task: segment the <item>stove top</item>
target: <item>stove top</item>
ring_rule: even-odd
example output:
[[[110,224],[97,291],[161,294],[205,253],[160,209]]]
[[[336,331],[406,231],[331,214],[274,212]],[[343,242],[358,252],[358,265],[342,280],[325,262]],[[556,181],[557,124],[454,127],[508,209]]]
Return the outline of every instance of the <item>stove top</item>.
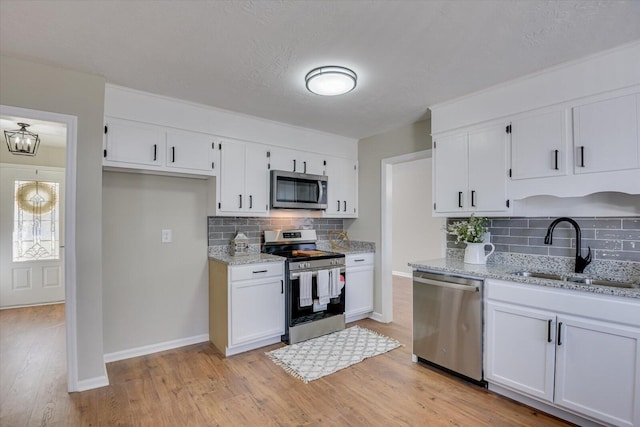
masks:
[[[316,246],[316,240],[317,238],[315,230],[275,230],[273,231],[265,231],[265,243],[263,247],[263,252],[287,258],[287,262],[291,270],[340,266],[345,266],[345,255],[340,253],[318,250]]]

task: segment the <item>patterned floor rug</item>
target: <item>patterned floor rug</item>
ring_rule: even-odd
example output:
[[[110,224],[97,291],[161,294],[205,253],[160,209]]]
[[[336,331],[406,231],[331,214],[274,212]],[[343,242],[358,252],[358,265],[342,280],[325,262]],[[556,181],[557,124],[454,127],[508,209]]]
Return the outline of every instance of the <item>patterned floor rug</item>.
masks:
[[[290,374],[306,383],[330,374],[362,361],[367,358],[382,354],[401,346],[401,344],[397,341],[367,329],[354,326],[347,329],[315,338],[299,343],[283,347],[266,353],[274,362]]]

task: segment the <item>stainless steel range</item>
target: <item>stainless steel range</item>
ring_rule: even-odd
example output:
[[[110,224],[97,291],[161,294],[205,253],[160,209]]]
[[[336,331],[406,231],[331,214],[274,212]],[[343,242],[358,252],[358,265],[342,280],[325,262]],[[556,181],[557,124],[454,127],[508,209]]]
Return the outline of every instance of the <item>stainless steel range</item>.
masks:
[[[345,255],[343,254],[318,250],[316,245],[317,237],[315,230],[275,230],[264,232],[265,241],[263,252],[286,257],[285,270],[285,304],[286,314],[285,333],[282,337],[282,341],[291,344],[340,330],[345,329],[345,319],[344,315],[346,290],[345,285]]]

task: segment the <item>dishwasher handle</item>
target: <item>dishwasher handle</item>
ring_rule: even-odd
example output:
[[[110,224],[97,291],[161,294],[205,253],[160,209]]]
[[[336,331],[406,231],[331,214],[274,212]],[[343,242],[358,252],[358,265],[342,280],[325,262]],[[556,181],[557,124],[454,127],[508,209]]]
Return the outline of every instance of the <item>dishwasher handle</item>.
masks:
[[[419,283],[436,286],[466,291],[475,292],[479,292],[480,289],[479,286],[471,285],[465,285],[448,282],[429,279],[414,276],[413,281]]]

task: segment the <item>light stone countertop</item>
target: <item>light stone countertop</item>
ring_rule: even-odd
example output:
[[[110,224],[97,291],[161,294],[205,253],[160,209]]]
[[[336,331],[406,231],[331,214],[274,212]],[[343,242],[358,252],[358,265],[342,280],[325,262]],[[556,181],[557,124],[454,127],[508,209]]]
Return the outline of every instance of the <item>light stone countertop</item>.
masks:
[[[511,264],[498,264],[492,263],[484,265],[466,264],[461,259],[449,258],[442,258],[433,260],[417,261],[407,263],[415,270],[428,271],[440,273],[447,273],[484,278],[494,279],[566,289],[592,293],[640,299],[640,287],[632,288],[622,288],[606,286],[586,285],[573,282],[518,276],[512,274],[519,271],[558,272],[536,268],[528,268],[523,266]],[[638,278],[633,277],[600,277],[611,280],[616,279],[624,281],[630,281],[638,283]],[[558,273],[576,276],[588,276],[562,271]]]
[[[282,262],[286,260],[286,258],[278,256],[268,254],[260,253],[252,253],[247,255],[233,256],[226,254],[209,255],[209,260],[214,260],[232,266],[236,265],[253,264],[269,262]]]

